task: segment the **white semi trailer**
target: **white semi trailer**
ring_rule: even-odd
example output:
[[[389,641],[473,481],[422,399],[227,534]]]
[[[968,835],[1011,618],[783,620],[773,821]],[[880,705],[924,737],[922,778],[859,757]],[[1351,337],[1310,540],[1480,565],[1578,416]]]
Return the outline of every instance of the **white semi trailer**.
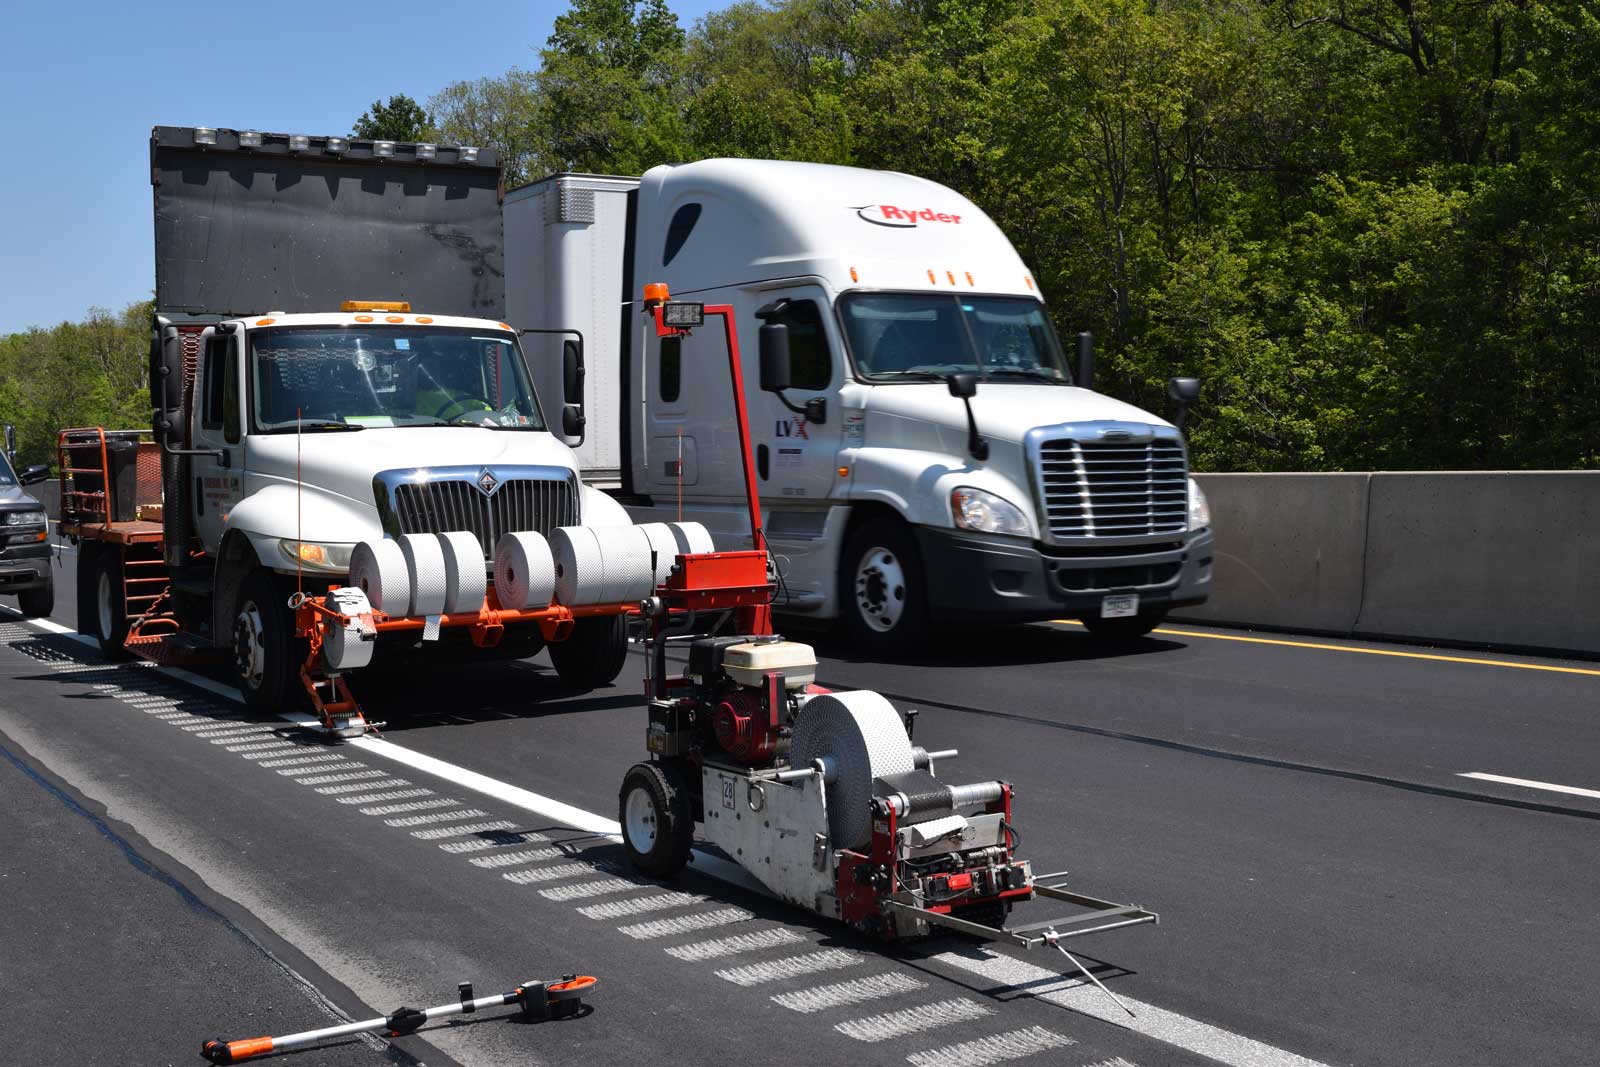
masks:
[[[639,522],[680,516],[705,523],[721,545],[750,538],[726,389],[720,387],[719,340],[706,331],[688,338],[658,337],[641,301],[644,285],[665,283],[673,299],[732,304],[747,337],[765,322],[787,325],[790,365],[757,371],[755,345],[748,346],[746,378],[763,380],[750,412],[769,541],[783,574],[778,610],[822,619],[842,618],[866,651],[904,650],[934,624],[1078,618],[1097,634],[1120,639],[1148,633],[1172,607],[1202,602],[1211,588],[1213,542],[1205,497],[1190,476],[1182,432],[1164,419],[1089,390],[1092,356],[1080,342],[1075,379],[1032,274],[1000,229],[971,202],[937,183],[902,174],[792,162],[718,159],[652,169],[641,178],[562,174],[511,192],[504,203],[507,313],[515,324],[562,322],[583,331],[587,356],[583,433],[570,436],[586,481],[612,490]],[[541,392],[559,392],[563,372],[558,339],[534,338],[527,347]],[[1197,387],[1192,379],[1173,379],[1173,398],[1187,404]]]

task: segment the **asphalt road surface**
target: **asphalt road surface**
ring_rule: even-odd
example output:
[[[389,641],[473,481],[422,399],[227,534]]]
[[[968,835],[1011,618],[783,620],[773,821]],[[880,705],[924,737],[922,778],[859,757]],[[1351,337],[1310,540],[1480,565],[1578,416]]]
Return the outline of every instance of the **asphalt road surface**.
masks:
[[[384,738],[327,749],[280,721],[252,721],[216,683],[142,665],[106,664],[74,637],[69,554],[53,627],[0,618],[0,793],[13,816],[0,837],[0,883],[9,918],[0,979],[0,1061],[43,1064],[193,1062],[201,1039],[326,1026],[332,1018],[448,1001],[467,978],[482,993],[575,970],[601,976],[589,1015],[536,1026],[488,1017],[384,1045],[348,1043],[296,1063],[794,1062],[915,1065],[1402,1064],[1591,1064],[1600,1041],[1600,916],[1599,664],[1174,626],[1119,651],[1104,649],[1073,625],[1040,625],[943,640],[918,662],[873,664],[816,635],[823,684],[876,689],[919,715],[917,743],[962,751],[940,776],[1014,781],[1023,854],[1083,892],[1150,906],[1163,923],[1086,938],[1079,956],[1137,1012],[1131,1020],[1055,956],[943,938],[892,952],[762,897],[704,857],[671,886],[632,877],[611,837],[621,774],[644,754],[637,661],[614,688],[564,692],[544,659],[373,679],[360,691]],[[1049,918],[1041,901],[1015,918]]]

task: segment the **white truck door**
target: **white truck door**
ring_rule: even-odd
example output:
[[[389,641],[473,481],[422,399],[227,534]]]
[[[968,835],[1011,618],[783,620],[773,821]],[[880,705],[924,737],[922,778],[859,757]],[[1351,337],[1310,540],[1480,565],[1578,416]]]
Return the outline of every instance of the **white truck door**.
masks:
[[[240,447],[243,413],[238,340],[243,331],[230,335],[208,332],[195,385],[192,422],[191,447],[197,450],[218,450],[222,455],[196,455],[192,457],[193,503],[196,530],[207,549],[213,551],[219,546],[227,515],[242,494],[244,449]]]
[[[825,419],[821,424],[789,409],[777,395],[759,391],[759,332],[752,328],[740,341],[748,350],[744,352],[747,397],[761,496],[776,506],[828,499],[837,483],[837,461],[842,441],[841,412],[837,393],[844,379],[844,361],[831,342],[825,323],[831,320],[827,299],[820,287],[808,286],[787,291],[788,302],[770,321],[788,326],[792,387],[782,397],[795,407],[804,408],[809,400],[822,399]],[[756,306],[772,301],[772,294],[755,293]],[[743,321],[756,322],[751,315]]]

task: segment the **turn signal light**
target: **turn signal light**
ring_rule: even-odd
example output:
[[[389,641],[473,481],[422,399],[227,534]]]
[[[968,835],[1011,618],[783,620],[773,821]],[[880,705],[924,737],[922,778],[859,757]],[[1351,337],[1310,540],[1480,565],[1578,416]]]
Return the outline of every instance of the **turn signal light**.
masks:
[[[342,312],[370,311],[403,312],[409,312],[411,308],[409,302],[399,301],[368,301],[346,300],[341,306]]]

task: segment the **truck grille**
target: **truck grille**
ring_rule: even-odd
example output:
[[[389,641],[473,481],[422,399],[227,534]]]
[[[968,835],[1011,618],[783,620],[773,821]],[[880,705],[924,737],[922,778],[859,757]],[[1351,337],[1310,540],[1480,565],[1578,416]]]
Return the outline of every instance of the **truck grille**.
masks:
[[[500,482],[493,495],[485,495],[473,480],[434,480],[393,486],[392,511],[398,533],[439,533],[464,530],[475,534],[490,560],[500,536],[508,532],[534,531],[546,536],[556,527],[577,525],[579,515],[576,485],[570,480],[515,478]]]
[[[1039,445],[1038,475],[1050,539],[1119,538],[1182,534],[1188,523],[1187,476],[1185,453],[1180,441],[1157,439],[1146,443],[1086,442],[1060,438],[1044,440]]]

